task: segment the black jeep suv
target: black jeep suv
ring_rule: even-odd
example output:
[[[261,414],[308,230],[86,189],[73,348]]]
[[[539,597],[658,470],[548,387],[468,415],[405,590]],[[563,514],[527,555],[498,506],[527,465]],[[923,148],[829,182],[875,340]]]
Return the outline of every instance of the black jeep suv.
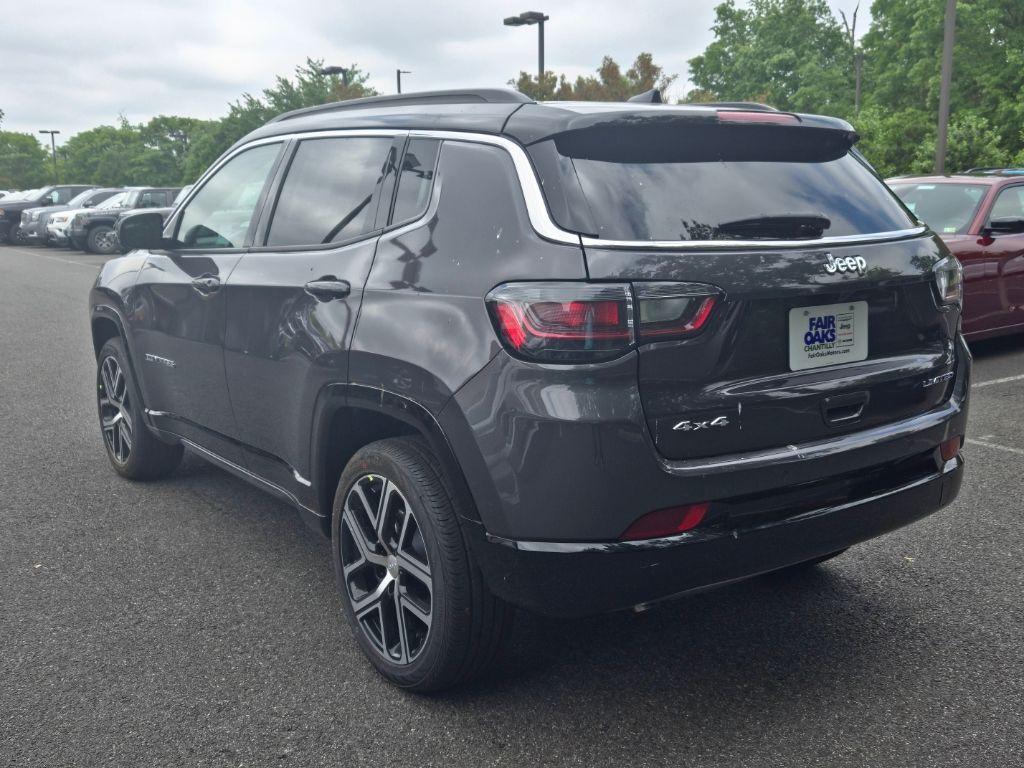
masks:
[[[164,224],[159,214],[133,217],[121,230],[131,254],[106,263],[90,296],[102,436],[114,470],[131,479],[167,475],[189,449],[294,505],[313,529],[330,538],[343,609],[359,644],[379,671],[399,686],[428,691],[466,680],[487,667],[509,632],[512,605],[567,617],[635,607],[717,584],[826,559],[862,541],[920,519],[954,500],[961,485],[970,357],[959,330],[961,269],[939,240],[904,208],[853,147],[857,135],[843,120],[750,107],[533,102],[515,92],[494,90],[378,97],[287,113],[241,140],[213,165]]]

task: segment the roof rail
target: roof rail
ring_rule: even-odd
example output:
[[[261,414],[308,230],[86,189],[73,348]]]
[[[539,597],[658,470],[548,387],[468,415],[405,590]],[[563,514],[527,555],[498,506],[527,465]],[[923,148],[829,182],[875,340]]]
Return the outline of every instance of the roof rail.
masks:
[[[711,102],[693,103],[692,106],[733,109],[752,111],[768,111],[775,112],[779,110],[773,106],[756,102],[742,101],[721,101],[717,102]]]
[[[318,113],[379,107],[390,107],[423,104],[507,103],[533,103],[532,99],[515,90],[498,88],[441,90],[381,96],[364,97],[314,106],[286,112],[271,119],[270,123]]]
[[[1006,167],[973,167],[961,172],[967,174],[975,173],[980,174],[1003,175],[1019,175],[1024,174],[1024,168]]]

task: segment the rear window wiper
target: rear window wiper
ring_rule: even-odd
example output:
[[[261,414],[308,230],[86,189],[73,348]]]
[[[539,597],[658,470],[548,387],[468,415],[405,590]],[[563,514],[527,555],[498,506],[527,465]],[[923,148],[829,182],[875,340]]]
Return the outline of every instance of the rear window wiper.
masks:
[[[787,213],[787,214],[761,216],[724,222],[717,225],[715,231],[717,239],[818,239],[831,225],[831,220],[820,214]]]

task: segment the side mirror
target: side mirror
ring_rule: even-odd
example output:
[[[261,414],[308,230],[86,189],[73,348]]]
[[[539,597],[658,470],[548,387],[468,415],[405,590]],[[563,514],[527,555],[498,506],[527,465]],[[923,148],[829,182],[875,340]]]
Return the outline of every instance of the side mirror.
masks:
[[[1000,217],[991,219],[987,225],[982,228],[981,234],[986,237],[990,237],[1000,234],[1015,234],[1024,233],[1024,218],[1014,217]]]
[[[137,249],[152,250],[158,250],[164,248],[166,244],[163,238],[164,219],[160,213],[150,213],[146,212],[124,217],[119,220],[116,225],[117,234],[122,247],[126,252]]]
[[[82,207],[86,208],[90,208],[95,206],[96,202],[92,200],[88,200],[84,202],[83,201]]]

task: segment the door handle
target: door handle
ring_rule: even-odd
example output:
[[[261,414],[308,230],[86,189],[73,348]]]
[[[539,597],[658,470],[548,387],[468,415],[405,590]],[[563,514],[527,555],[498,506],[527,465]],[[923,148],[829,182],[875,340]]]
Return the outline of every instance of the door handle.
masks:
[[[327,302],[338,299],[343,299],[349,296],[351,292],[351,286],[349,282],[345,280],[341,280],[333,276],[326,276],[316,280],[309,282],[305,285],[305,292],[321,302]]]
[[[208,274],[192,280],[192,287],[199,293],[207,296],[215,293],[221,288],[221,282],[219,278]]]

